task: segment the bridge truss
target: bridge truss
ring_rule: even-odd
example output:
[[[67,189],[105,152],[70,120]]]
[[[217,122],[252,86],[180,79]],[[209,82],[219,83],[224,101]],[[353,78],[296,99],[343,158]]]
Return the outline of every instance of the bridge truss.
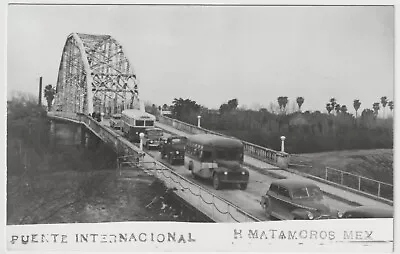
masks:
[[[53,109],[66,112],[78,112],[86,114],[90,114],[94,112],[109,114],[120,112],[126,108],[131,108],[139,104],[137,79],[132,67],[124,53],[121,45],[109,35],[93,35],[77,33],[72,33],[67,38],[62,54],[58,75],[54,105]]]

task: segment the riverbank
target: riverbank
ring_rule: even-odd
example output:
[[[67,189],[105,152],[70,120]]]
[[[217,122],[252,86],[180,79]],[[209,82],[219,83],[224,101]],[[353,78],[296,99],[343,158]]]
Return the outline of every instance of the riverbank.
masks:
[[[95,149],[90,150],[78,144],[48,146],[42,145],[40,152],[33,146],[25,144],[23,141],[10,138],[7,145],[7,225],[32,224],[75,223],[115,222],[130,221],[161,221],[204,222],[198,213],[183,205],[171,193],[166,190],[165,186],[154,177],[137,168],[131,168],[129,178],[119,178],[116,173],[116,156],[110,148],[100,142]]]
[[[103,170],[87,172],[67,171],[42,173],[30,178],[13,176],[8,179],[8,185],[17,187],[17,189],[7,195],[7,225],[28,224],[77,223],[115,222],[130,221],[200,221],[195,213],[185,208],[169,194],[163,185],[152,176],[148,175],[138,168],[131,175],[130,179],[119,179],[116,175],[115,170]]]

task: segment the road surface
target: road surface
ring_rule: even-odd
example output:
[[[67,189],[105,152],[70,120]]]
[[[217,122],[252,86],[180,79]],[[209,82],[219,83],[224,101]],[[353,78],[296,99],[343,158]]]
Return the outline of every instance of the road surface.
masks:
[[[170,165],[166,160],[161,158],[160,152],[157,150],[144,150],[150,155],[157,160],[162,162],[184,177],[200,185],[209,191],[239,207],[245,211],[258,218],[261,220],[268,220],[259,202],[260,202],[261,196],[266,193],[272,181],[277,179],[268,175],[257,172],[256,170],[248,166],[244,166],[249,172],[249,183],[246,190],[240,190],[236,185],[228,186],[221,190],[215,190],[212,185],[211,181],[199,179],[194,179],[191,173],[188,169],[189,158],[185,157],[185,165]],[[336,209],[340,211],[346,210],[352,206],[346,203],[325,196],[325,201],[332,209]],[[107,118],[101,122],[106,127],[121,135],[124,135],[120,130],[110,129]],[[170,133],[164,132],[164,136],[167,137],[171,135]],[[269,170],[276,171],[276,167],[272,166]],[[267,168],[263,170],[268,170]]]

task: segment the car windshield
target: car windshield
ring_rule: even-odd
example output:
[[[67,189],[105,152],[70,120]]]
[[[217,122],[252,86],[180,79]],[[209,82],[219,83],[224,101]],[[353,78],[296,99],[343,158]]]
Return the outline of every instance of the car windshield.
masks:
[[[322,196],[322,192],[319,187],[315,186],[310,186],[306,189],[308,189],[308,193],[310,197],[315,197]]]
[[[172,144],[184,144],[185,142],[185,140],[181,138],[172,138],[171,141]]]
[[[117,119],[121,119],[121,116],[117,115],[115,115],[111,118]]]
[[[235,149],[229,148],[231,149],[217,149],[216,151],[216,155],[217,159],[228,160],[240,160],[241,156],[241,152],[239,149]]]
[[[320,189],[318,187],[314,186],[307,186],[309,187],[305,187],[297,188],[292,190],[292,197],[296,199],[301,198],[317,197],[322,195],[322,193]]]
[[[162,136],[163,134],[162,130],[149,130],[147,131],[148,135],[153,136]]]

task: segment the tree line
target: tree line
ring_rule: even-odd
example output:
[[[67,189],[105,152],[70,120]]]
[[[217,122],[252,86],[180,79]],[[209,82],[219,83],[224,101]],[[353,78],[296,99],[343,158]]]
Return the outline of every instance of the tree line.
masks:
[[[342,105],[334,98],[330,98],[326,104],[326,112],[314,111],[308,111],[302,112],[301,108],[305,101],[305,97],[297,97],[296,102],[299,110],[287,113],[288,97],[281,96],[276,99],[279,108],[277,112],[263,108],[255,110],[239,108],[238,98],[233,99],[221,104],[218,110],[205,107],[190,99],[175,98],[170,106],[165,105],[157,107],[155,104],[146,106],[146,110],[153,114],[159,114],[160,109],[171,111],[173,118],[192,124],[197,126],[197,116],[201,115],[201,127],[226,134],[262,146],[277,150],[280,150],[280,136],[286,136],[285,146],[288,153],[307,153],[338,150],[359,149],[393,148],[393,117],[380,118],[378,115],[381,104],[385,113],[387,105],[393,114],[394,102],[388,100],[386,96],[381,97],[381,103],[374,103],[371,108],[366,108],[359,114],[361,102],[358,98],[352,102],[356,115],[349,113],[346,105]]]

